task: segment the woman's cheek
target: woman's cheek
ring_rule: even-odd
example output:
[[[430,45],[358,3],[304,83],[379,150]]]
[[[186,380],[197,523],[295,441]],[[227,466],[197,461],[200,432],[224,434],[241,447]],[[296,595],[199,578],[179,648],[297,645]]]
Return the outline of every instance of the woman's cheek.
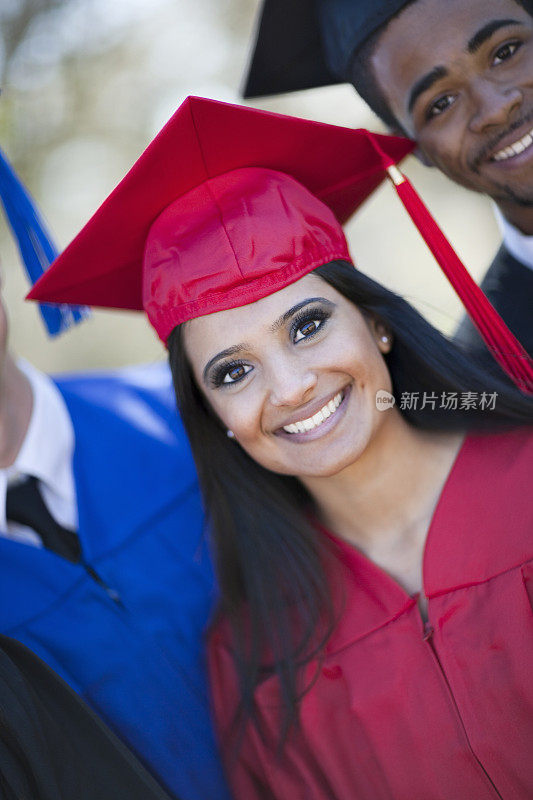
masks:
[[[253,442],[262,433],[261,422],[261,409],[259,405],[252,397],[248,396],[244,393],[236,395],[228,400],[224,405],[219,415],[229,429],[233,431],[238,439],[243,442],[249,441]]]

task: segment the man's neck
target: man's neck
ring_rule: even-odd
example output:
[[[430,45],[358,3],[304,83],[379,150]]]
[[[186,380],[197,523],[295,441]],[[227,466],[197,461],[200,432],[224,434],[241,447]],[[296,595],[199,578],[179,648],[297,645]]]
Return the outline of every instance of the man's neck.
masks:
[[[5,358],[0,377],[0,468],[5,468],[14,463],[26,435],[31,417],[33,402],[33,395],[29,380],[17,366],[13,359],[9,355]]]

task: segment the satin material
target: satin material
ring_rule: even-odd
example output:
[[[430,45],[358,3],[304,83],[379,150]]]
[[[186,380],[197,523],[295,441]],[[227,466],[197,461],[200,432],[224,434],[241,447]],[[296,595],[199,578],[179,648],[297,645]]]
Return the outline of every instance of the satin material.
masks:
[[[195,317],[253,302],[295,281],[316,267],[337,259],[351,261],[344,234],[332,211],[291,177],[272,170],[250,168],[232,171],[207,181],[169,206],[151,227],[146,243],[143,272],[143,305],[150,322],[165,342],[175,325]]]
[[[341,225],[389,174],[399,196],[498,361],[523,392],[533,392],[533,363],[476,285],[408,181],[395,166],[415,145],[406,139],[375,134],[365,130],[352,130],[192,97],[183,104],[88,223],[27,296],[44,301],[81,302],[111,307],[144,309],[151,324],[165,345],[172,330],[186,320],[252,303],[281,290],[319,266],[335,260],[351,261]]]
[[[210,667],[215,708],[230,779],[237,800],[273,799],[354,800],[483,800],[494,798],[529,800],[533,795],[533,508],[530,497],[533,462],[533,436],[520,431],[505,434],[467,437],[443,490],[428,533],[424,559],[424,586],[428,599],[429,623],[424,625],[416,602],[386,573],[349,544],[341,542],[333,578],[346,594],[346,607],[329,644],[316,682],[302,701],[300,731],[294,731],[280,759],[251,728],[247,731],[238,762],[233,761],[233,744],[229,730],[237,696],[228,632],[223,622],[210,640]],[[275,737],[281,713],[277,681],[270,677],[256,691],[259,714],[267,732]],[[311,664],[308,679],[317,667]]]
[[[201,503],[191,454],[176,411],[168,366],[164,365],[92,375],[65,376],[58,384],[74,426],[76,444],[73,463],[83,563],[72,564],[52,552],[0,537],[0,631],[24,643],[66,680],[142,760],[167,788],[184,800],[229,799],[215,743],[209,711],[203,636],[217,592],[207,547]]]
[[[27,296],[31,299],[71,303],[82,297],[90,305],[145,310],[159,337],[165,344],[172,329],[185,320],[256,301],[288,285],[321,264],[338,259],[351,260],[341,225],[384,180],[386,167],[403,159],[415,146],[410,140],[335,126],[189,96],[94,215]]]

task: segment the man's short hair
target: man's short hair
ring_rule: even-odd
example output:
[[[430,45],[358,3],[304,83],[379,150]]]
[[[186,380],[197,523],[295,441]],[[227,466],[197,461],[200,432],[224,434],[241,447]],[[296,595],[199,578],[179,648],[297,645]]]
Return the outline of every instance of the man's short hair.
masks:
[[[400,14],[407,6],[418,0],[408,0],[404,7],[390,18],[387,23],[382,26],[376,31],[354,52],[348,72],[348,78],[360,96],[385,124],[390,131],[397,134],[407,135],[394,115],[379,85],[371,64],[371,59],[381,37],[392,20]],[[533,0],[513,0],[524,9],[533,17]]]

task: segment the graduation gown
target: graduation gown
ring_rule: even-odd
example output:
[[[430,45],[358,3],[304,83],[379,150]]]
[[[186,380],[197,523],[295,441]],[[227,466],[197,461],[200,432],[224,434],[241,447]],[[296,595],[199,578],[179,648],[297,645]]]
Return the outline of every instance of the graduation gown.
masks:
[[[533,355],[533,270],[519,261],[502,245],[481,283],[481,288],[528,353]],[[494,365],[477,330],[469,318],[465,317],[460,324],[456,336],[457,340],[480,354],[487,364]]]
[[[304,800],[484,800],[495,798],[529,800],[533,795],[533,506],[531,499],[531,478],[533,467],[533,435],[522,430],[498,435],[469,435],[464,442],[442,492],[430,526],[424,555],[424,586],[428,601],[429,622],[424,624],[416,602],[391,577],[351,545],[340,541],[333,577],[343,590],[347,602],[320,664],[318,678],[301,703],[301,728],[293,730],[280,758],[249,725],[238,761],[233,760],[233,743],[228,733],[237,695],[229,635],[223,621],[210,640],[210,671],[220,738],[226,752],[228,772],[237,800],[266,798]],[[276,678],[268,678],[255,691],[264,733],[277,737],[280,701]],[[313,663],[307,672],[309,682],[318,666]]]
[[[126,797],[130,800],[170,800],[170,796],[162,789],[124,745],[59,677],[27,648],[14,640],[0,636],[0,797],[4,800],[112,800]]]
[[[203,636],[216,594],[195,472],[186,437],[177,416],[168,367],[163,364],[149,368],[131,369],[97,375],[66,376],[57,382],[71,417],[75,433],[74,472],[83,563],[73,564],[51,552],[0,537],[0,631],[26,644],[70,684],[170,790],[184,800],[225,800],[228,796],[215,742],[209,710]]]

